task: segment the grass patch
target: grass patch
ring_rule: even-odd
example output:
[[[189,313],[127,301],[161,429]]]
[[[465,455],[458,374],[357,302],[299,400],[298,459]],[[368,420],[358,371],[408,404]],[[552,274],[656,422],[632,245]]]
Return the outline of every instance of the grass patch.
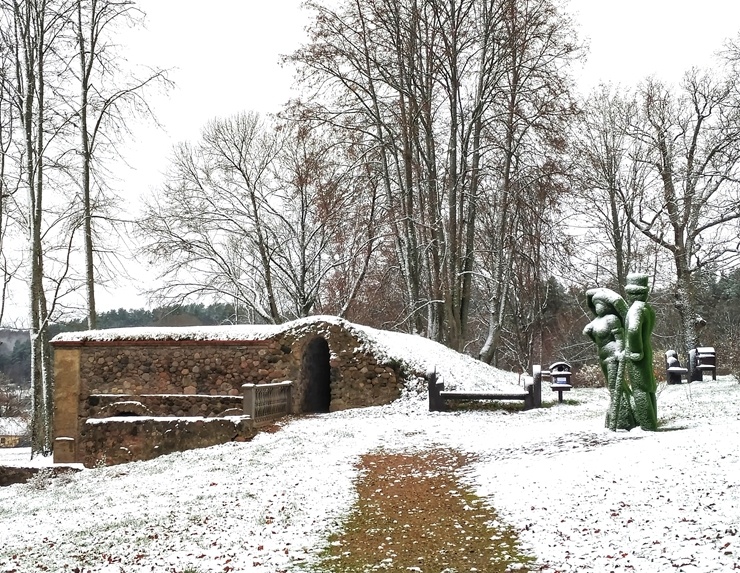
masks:
[[[447,400],[448,411],[491,411],[516,412],[524,411],[524,405],[523,401],[484,400]],[[540,408],[551,408],[561,405],[576,406],[582,403],[579,399],[564,399],[563,402],[553,401],[555,402],[542,402]]]
[[[535,559],[520,552],[516,530],[502,524],[494,511],[457,480],[456,471],[467,462],[467,458],[459,453],[447,450],[436,450],[419,454],[370,454],[363,457],[360,465],[362,476],[357,485],[359,500],[344,524],[342,531],[331,536],[327,547],[313,570],[325,573],[367,573],[377,571],[484,571],[490,573],[502,573],[513,570],[527,571]]]
[[[582,402],[576,399],[564,399],[563,402],[558,402],[557,400],[553,402],[542,402],[541,408],[550,408],[562,405],[576,406],[582,404]]]
[[[519,412],[524,410],[524,402],[520,400],[513,401],[493,400],[447,400],[448,411],[494,411]]]
[[[670,416],[666,417],[659,417],[656,431],[663,432],[686,430],[690,427],[687,424],[675,425],[677,420],[676,416]]]

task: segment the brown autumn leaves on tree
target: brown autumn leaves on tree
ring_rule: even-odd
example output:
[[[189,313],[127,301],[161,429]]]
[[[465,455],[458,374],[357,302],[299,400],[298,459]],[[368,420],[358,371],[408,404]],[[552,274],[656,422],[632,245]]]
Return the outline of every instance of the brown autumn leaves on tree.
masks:
[[[520,336],[516,351],[523,356],[535,345],[536,324],[546,300],[547,277],[562,241],[558,234],[559,198],[565,189],[563,124],[576,112],[566,68],[580,53],[569,19],[549,2],[467,1],[455,2],[341,2],[334,10],[315,2],[307,6],[314,15],[305,46],[285,59],[297,69],[303,97],[290,103],[276,123],[248,116],[220,119],[205,128],[200,143],[179,148],[164,194],[152,200],[143,227],[149,255],[165,261],[162,301],[178,301],[197,293],[238,301],[252,318],[276,322],[316,312],[330,312],[382,326],[418,332],[462,351],[476,345],[482,359],[494,363],[501,336],[515,314]],[[246,120],[259,126],[261,142],[241,125]],[[228,132],[228,146],[214,140],[213,131]],[[201,223],[203,212],[228,222]],[[325,151],[306,155],[306,142]]]
[[[568,289],[577,285],[619,286],[629,271],[650,271],[662,287],[674,283],[683,320],[684,346],[694,345],[691,274],[719,263],[732,265],[732,222],[738,211],[732,188],[736,149],[731,108],[737,103],[732,70],[690,75],[675,89],[650,79],[625,97],[603,88],[578,105],[568,73],[573,63],[583,55],[569,18],[551,2],[457,0],[453,2],[358,0],[331,5],[308,2],[312,16],[305,45],[284,60],[296,68],[301,96],[288,104],[276,120],[250,119],[273,147],[253,147],[252,138],[230,131],[249,153],[224,161],[224,146],[215,146],[209,125],[197,146],[180,150],[164,195],[154,199],[143,226],[151,257],[164,256],[162,302],[175,302],[206,294],[243,305],[246,319],[276,322],[324,311],[375,325],[417,332],[490,362],[524,369],[557,353],[547,320]],[[251,201],[235,206],[231,198],[208,205],[216,217],[232,217],[225,226],[194,224],[203,208],[187,210],[187,193],[215,197],[225,192]],[[585,242],[573,226],[593,229]],[[217,120],[225,126],[238,124],[242,117]],[[306,141],[321,152],[306,155]],[[261,175],[250,179],[243,174],[250,170]]]
[[[513,246],[529,242],[535,251],[547,249],[529,230],[540,226],[543,213],[529,208],[532,186],[549,196],[558,193],[558,156],[561,150],[556,126],[573,111],[566,67],[580,53],[569,20],[548,1],[528,2],[503,1],[419,2],[342,2],[335,10],[314,2],[308,5],[316,14],[306,46],[288,59],[297,66],[307,95],[300,103],[304,119],[330,124],[341,133],[363,134],[360,144],[373,159],[395,259],[397,284],[402,288],[404,314],[396,320],[407,328],[461,350],[471,341],[471,318],[488,325],[489,334],[480,357],[492,363],[507,306],[514,259],[520,265],[532,264],[532,272],[539,275],[538,261],[517,255]],[[473,304],[486,307],[485,314],[472,317]],[[544,217],[555,217],[551,202],[546,200]]]

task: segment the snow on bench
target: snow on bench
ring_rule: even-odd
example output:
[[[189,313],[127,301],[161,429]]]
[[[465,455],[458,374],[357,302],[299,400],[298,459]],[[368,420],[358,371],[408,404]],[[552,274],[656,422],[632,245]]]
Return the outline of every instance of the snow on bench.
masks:
[[[678,358],[677,352],[674,350],[669,350],[665,352],[666,362],[667,384],[682,384],[682,376],[686,376],[689,372],[688,368],[682,367]]]

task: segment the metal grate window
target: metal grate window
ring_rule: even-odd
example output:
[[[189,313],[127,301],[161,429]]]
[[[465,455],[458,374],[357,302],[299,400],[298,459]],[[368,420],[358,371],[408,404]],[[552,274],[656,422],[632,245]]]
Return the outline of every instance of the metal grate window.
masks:
[[[264,424],[291,413],[291,381],[263,384],[244,384],[242,387],[244,399],[244,414],[250,417],[253,425]]]
[[[256,390],[255,403],[255,422],[259,421],[278,418],[283,416],[289,413],[290,401],[290,386],[286,385],[277,386],[271,385],[257,385],[255,389]]]

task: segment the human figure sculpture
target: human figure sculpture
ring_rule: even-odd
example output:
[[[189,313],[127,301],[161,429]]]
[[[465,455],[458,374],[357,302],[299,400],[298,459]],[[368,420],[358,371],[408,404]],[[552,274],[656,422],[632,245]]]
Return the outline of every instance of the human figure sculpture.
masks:
[[[656,393],[657,385],[653,370],[653,357],[651,337],[655,321],[655,312],[647,302],[649,290],[648,275],[634,273],[628,275],[625,289],[630,306],[625,318],[625,366],[632,392],[634,413],[638,423],[645,430],[657,430],[657,402]]]
[[[590,337],[597,345],[599,361],[606,380],[611,399],[605,425],[612,430],[629,429],[639,426],[646,430],[657,430],[657,415],[656,382],[653,371],[651,337],[656,314],[646,301],[649,291],[647,274],[629,274],[625,288],[630,305],[618,294],[610,289],[600,288],[587,290],[587,304],[596,317],[584,328],[584,334]]]
[[[614,291],[604,288],[587,290],[587,303],[595,317],[585,328],[583,332],[596,344],[600,366],[605,377],[610,396],[610,403],[606,418],[606,427],[615,431],[621,429],[630,430],[638,425],[630,401],[631,392],[624,376],[624,333],[623,318],[627,312],[627,305],[623,298]]]

